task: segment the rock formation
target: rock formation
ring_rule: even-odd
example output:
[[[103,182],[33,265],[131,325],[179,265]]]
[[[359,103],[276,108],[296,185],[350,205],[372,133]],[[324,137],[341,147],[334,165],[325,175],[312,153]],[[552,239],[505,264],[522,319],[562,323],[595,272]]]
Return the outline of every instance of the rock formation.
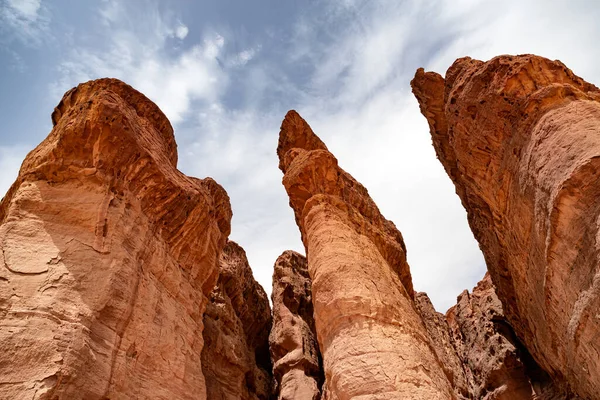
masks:
[[[6,399],[119,399],[127,398],[188,399],[206,398],[201,359],[204,309],[218,276],[218,259],[230,230],[231,211],[227,193],[210,178],[201,180],[185,176],[176,169],[177,153],[171,125],[155,104],[127,85],[112,78],[84,83],[67,92],[52,115],[53,130],[45,140],[26,157],[16,181],[0,204],[0,243],[2,262],[0,270],[0,354],[1,398]]]
[[[243,249],[236,242],[228,241],[219,259],[219,278],[217,284],[211,294],[204,318],[204,348],[202,352],[202,366],[207,388],[207,400],[268,400],[271,392],[271,368],[268,336],[271,329],[271,311],[266,293],[254,278]]]
[[[416,294],[416,304],[434,344],[435,349],[447,373],[453,377],[452,381],[458,397],[471,399],[502,400],[557,399],[566,397],[555,390],[548,377],[535,363],[516,338],[503,313],[502,307],[488,273],[470,293],[466,290],[458,296],[457,304],[449,309],[445,316],[435,311],[425,292]]]
[[[315,322],[319,345],[323,358],[325,378],[324,389],[327,399],[399,399],[452,399],[452,388],[432,348],[426,331],[414,307],[412,282],[401,234],[392,223],[384,218],[364,187],[338,166],[335,158],[302,118],[294,111],[289,111],[282,124],[277,152],[284,175],[283,183],[289,196],[307,253],[309,274],[311,279]]]
[[[311,284],[305,257],[293,251],[285,251],[277,260],[274,267],[272,299],[273,307],[273,326],[269,339],[273,365],[273,374],[275,381],[275,395],[278,400],[319,400],[321,396],[321,386],[323,382],[323,374],[321,362],[321,357],[316,336],[313,312]]]
[[[600,204],[600,91],[574,74],[560,62],[529,55],[515,57],[503,56],[484,62],[466,58],[458,59],[448,71],[445,79],[435,73],[418,70],[411,85],[431,129],[434,147],[468,213],[469,222],[483,252],[507,319],[517,336],[541,367],[550,374],[556,384],[585,398],[600,398],[600,319],[597,311],[600,307],[599,232]]]

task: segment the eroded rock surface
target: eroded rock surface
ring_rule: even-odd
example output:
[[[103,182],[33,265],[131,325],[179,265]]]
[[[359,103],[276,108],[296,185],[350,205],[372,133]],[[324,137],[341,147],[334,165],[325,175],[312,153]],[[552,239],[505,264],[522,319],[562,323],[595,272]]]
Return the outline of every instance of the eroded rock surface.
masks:
[[[211,294],[204,318],[204,348],[202,352],[202,363],[207,389],[207,400],[268,400],[271,392],[271,368],[268,339],[272,321],[268,298],[262,287],[255,281],[244,250],[233,241],[228,241],[219,259],[219,279]]]
[[[441,364],[443,370],[451,384],[458,398],[463,399],[468,399],[472,398],[473,388],[471,376],[468,373],[468,366],[464,364],[464,360],[459,355],[456,347],[457,344],[451,332],[445,315],[436,311],[427,294],[422,292],[415,293],[415,306],[423,322],[431,341],[432,345]]]
[[[324,397],[330,399],[452,399],[451,386],[431,347],[427,333],[413,305],[413,289],[402,236],[393,223],[384,218],[364,187],[338,166],[335,158],[302,118],[294,111],[289,111],[283,122],[277,151],[284,176],[283,183],[289,196],[307,253],[309,274],[311,278],[315,324],[325,372]]]
[[[574,399],[572,394],[564,393],[552,383],[551,379],[535,362],[516,337],[512,328],[505,319],[501,303],[488,273],[470,293],[466,290],[458,296],[456,305],[450,308],[445,315],[435,311],[426,293],[415,293],[415,303],[430,336],[436,352],[459,398],[464,399],[507,400],[561,400]]]
[[[599,262],[600,178],[600,91],[574,74],[561,62],[530,55],[498,57],[486,62],[465,58],[457,60],[443,78],[435,73],[419,70],[412,82],[413,90],[429,123],[437,155],[451,178],[468,213],[469,222],[482,250],[507,318],[519,339],[543,369],[548,372],[557,384],[585,398],[600,398],[600,277]]]
[[[0,204],[0,344],[1,399],[121,399],[125,398],[188,399],[205,398],[206,393],[201,361],[203,317],[208,295],[216,284],[218,259],[230,230],[231,211],[227,193],[211,179],[201,180],[185,176],[176,169],[177,153],[171,125],[157,106],[128,85],[114,79],[103,79],[83,84],[67,92],[51,117],[55,126],[47,138],[26,157],[16,181]]]
[[[269,338],[273,367],[273,375],[276,382],[275,393],[278,400],[317,400],[321,398],[321,386],[324,380],[320,353],[316,336],[312,300],[311,281],[309,276],[306,258],[300,254],[293,251],[285,251],[277,260],[274,266],[272,299],[273,307],[273,327]]]

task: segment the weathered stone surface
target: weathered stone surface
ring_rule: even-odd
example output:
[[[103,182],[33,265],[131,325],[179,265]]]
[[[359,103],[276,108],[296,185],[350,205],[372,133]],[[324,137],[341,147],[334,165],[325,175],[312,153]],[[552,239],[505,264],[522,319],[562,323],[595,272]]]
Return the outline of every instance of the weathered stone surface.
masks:
[[[600,306],[599,240],[600,190],[600,90],[573,74],[563,63],[529,55],[515,57],[503,56],[484,62],[465,58],[457,60],[444,77],[420,69],[412,82],[413,90],[429,123],[438,156],[452,180],[467,211],[470,225],[481,247],[508,321],[519,338],[542,368],[559,384],[586,398],[600,398],[600,319],[597,311]]]
[[[467,375],[468,366],[464,364],[455,347],[456,344],[444,315],[436,311],[427,294],[422,292],[415,293],[415,305],[429,335],[433,347],[442,367],[458,398],[463,399],[472,398],[472,386],[469,373]]]
[[[67,92],[52,115],[54,128],[47,138],[26,157],[17,179],[0,205],[0,243],[2,262],[0,269],[0,353],[1,399],[121,399],[125,398],[186,399],[206,398],[201,362],[203,317],[208,295],[216,283],[218,257],[229,233],[231,212],[227,193],[210,178],[201,180],[185,176],[176,169],[177,153],[171,126],[157,106],[128,85],[114,79],[103,79],[83,84]]]
[[[273,308],[273,327],[269,338],[275,384],[275,394],[279,400],[317,400],[321,398],[321,386],[324,380],[320,353],[317,341],[313,312],[311,282],[308,272],[307,262],[305,257],[293,251],[285,251],[277,260],[274,266],[272,298]]]
[[[572,394],[562,393],[559,388],[555,387],[549,377],[535,362],[527,351],[518,340],[504,316],[501,303],[496,294],[488,273],[470,293],[466,290],[458,296],[456,305],[450,308],[445,315],[435,311],[426,293],[415,293],[415,303],[430,336],[435,350],[459,398],[464,399],[509,400],[529,399],[548,400],[565,400],[574,398]]]
[[[228,241],[219,259],[219,279],[211,294],[204,318],[204,348],[202,352],[202,366],[207,388],[207,400],[268,400],[271,392],[271,368],[268,337],[271,329],[271,310],[267,296],[262,287],[255,281],[244,250],[236,242]]]
[[[402,236],[392,223],[384,218],[364,187],[338,166],[335,158],[295,111],[289,111],[283,122],[277,151],[284,176],[283,183],[288,193],[307,253],[309,275],[311,276],[315,324],[325,372],[324,397],[331,399],[447,399],[452,397],[452,389],[431,347],[427,333],[413,305],[413,289]]]

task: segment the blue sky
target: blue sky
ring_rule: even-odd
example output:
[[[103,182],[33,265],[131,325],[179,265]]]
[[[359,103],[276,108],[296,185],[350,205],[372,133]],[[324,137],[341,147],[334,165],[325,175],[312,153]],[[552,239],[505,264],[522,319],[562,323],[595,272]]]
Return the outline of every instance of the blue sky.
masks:
[[[471,289],[484,274],[484,261],[468,227],[465,214],[452,185],[435,156],[426,124],[410,91],[409,82],[418,66],[444,73],[455,59],[466,55],[485,60],[500,54],[534,53],[565,62],[578,76],[600,85],[600,3],[596,1],[488,1],[466,0],[443,1],[273,0],[166,1],[154,0],[101,1],[31,0],[0,0],[0,173],[0,193],[4,193],[15,178],[24,155],[46,137],[51,128],[50,113],[65,91],[83,81],[108,76],[120,78],[144,93],[161,107],[173,124],[179,148],[179,168],[188,175],[215,178],[229,192],[234,213],[231,238],[245,248],[256,277],[270,294],[272,267],[277,256],[287,248],[304,252],[281,179],[275,152],[280,123],[287,110],[297,109],[340,161],[340,165],[367,187],[384,215],[395,222],[405,238],[415,289],[428,292],[438,310],[445,311],[463,289]]]

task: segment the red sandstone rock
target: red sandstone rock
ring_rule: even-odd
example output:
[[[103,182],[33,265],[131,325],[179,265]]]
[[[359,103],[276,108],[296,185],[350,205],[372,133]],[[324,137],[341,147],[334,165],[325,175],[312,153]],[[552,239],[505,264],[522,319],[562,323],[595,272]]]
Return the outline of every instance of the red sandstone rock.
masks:
[[[219,279],[211,295],[204,318],[204,348],[202,352],[202,366],[207,388],[207,399],[214,400],[268,400],[271,392],[271,368],[268,337],[271,327],[271,310],[267,296],[263,289],[254,279],[244,251],[237,243],[230,241],[226,244],[219,260]]]
[[[426,331],[413,305],[413,288],[402,236],[392,223],[384,218],[364,187],[338,166],[335,158],[295,111],[289,111],[283,122],[277,151],[284,176],[283,183],[289,196],[307,253],[309,274],[311,279],[315,322],[325,372],[324,399],[448,399],[453,397],[452,389],[433,351]]]
[[[54,128],[47,138],[26,157],[16,181],[0,204],[0,243],[2,262],[0,270],[0,370],[2,399],[121,399],[125,398],[190,399],[205,398],[206,394],[201,362],[203,317],[208,295],[217,282],[217,261],[229,233],[231,213],[228,197],[224,190],[209,178],[201,180],[185,176],[176,169],[177,153],[171,125],[156,105],[127,85],[114,79],[102,79],[83,84],[67,92],[52,115]]]
[[[471,293],[466,290],[458,296],[456,305],[447,311],[446,316],[452,337],[452,341],[465,368],[471,386],[470,392],[473,399],[528,400],[533,398],[533,389],[519,350],[516,345],[512,329],[505,320],[501,304],[497,296],[489,275],[488,273],[478,284]]]
[[[272,299],[273,305],[273,326],[269,339],[273,365],[273,375],[276,382],[275,394],[279,400],[317,400],[321,398],[320,388],[323,382],[323,374],[320,353],[316,336],[313,312],[311,284],[305,257],[293,251],[285,251],[277,260],[274,267]]]
[[[463,399],[468,399],[472,398],[472,385],[469,374],[467,373],[468,367],[459,356],[456,348],[456,344],[444,315],[436,311],[426,293],[415,293],[415,305],[430,338],[433,347],[444,372],[451,384],[458,398]]]
[[[435,311],[426,293],[416,293],[415,303],[430,336],[436,352],[459,398],[466,399],[505,400],[527,400],[531,399],[544,400],[561,400],[574,399],[572,395],[561,393],[560,389],[553,385],[548,375],[542,371],[516,337],[513,330],[505,319],[500,301],[488,273],[470,293],[466,290],[458,296],[457,304],[449,309],[445,316]]]
[[[412,82],[413,90],[430,125],[434,146],[468,213],[469,222],[484,254],[489,270],[510,325],[537,362],[557,383],[585,398],[600,398],[600,319],[597,311],[600,306],[600,279],[598,241],[600,210],[600,90],[573,74],[563,63],[529,55],[515,57],[503,56],[484,62],[465,58],[457,60],[444,77],[420,69]]]

